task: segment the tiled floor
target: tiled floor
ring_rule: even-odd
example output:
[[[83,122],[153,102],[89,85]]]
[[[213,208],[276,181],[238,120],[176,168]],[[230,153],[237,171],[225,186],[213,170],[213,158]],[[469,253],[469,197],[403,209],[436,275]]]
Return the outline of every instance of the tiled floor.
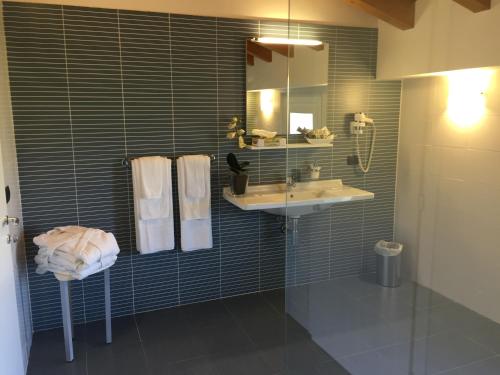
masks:
[[[75,328],[76,361],[69,364],[64,362],[62,330],[45,331],[35,334],[28,374],[110,375],[115,374],[227,375],[410,375],[500,375],[500,325],[477,314],[428,289],[407,282],[395,289],[383,288],[375,284],[371,277],[354,277],[287,289],[287,311],[294,319],[285,316],[285,299],[283,290],[251,295],[163,310],[113,320],[113,344],[104,345],[104,327],[102,321]]]
[[[75,327],[75,346],[76,358],[73,363],[65,363],[62,330],[55,330],[36,333],[34,337],[28,373],[34,375],[54,375],[65,374],[78,375],[149,374],[188,375],[266,375],[282,374],[293,375],[349,375],[346,371],[334,361],[310,339],[310,335],[292,319],[284,317],[284,291],[275,291],[198,304],[146,313],[131,317],[113,319],[113,343],[109,345],[104,344],[104,324],[100,322]]]
[[[372,276],[359,278],[345,278],[312,285],[289,289],[287,301],[290,314],[311,333],[313,340],[348,370],[353,375],[429,375],[436,374],[459,375],[500,375],[500,325],[428,289],[408,282],[394,289],[380,287],[374,281]]]

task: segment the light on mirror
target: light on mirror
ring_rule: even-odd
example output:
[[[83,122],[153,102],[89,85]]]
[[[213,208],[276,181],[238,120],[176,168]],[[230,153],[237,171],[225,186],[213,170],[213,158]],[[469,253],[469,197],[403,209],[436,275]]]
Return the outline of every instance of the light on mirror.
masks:
[[[273,114],[278,103],[279,97],[279,91],[271,89],[260,90],[260,109],[264,118],[269,119]]]
[[[485,69],[472,69],[466,70],[455,71],[447,73],[448,81],[448,102],[447,113],[449,118],[454,125],[461,129],[468,129],[477,125],[481,120],[486,110],[485,93],[488,88],[492,75],[492,71]]]
[[[314,46],[318,46],[323,44],[321,41],[309,39],[294,39],[274,37],[260,37],[255,39],[256,42],[266,44],[278,44],[295,45]]]

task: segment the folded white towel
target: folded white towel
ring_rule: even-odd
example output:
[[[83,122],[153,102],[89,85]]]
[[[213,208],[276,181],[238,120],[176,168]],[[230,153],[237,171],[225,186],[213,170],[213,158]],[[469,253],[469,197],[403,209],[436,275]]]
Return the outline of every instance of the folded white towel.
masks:
[[[204,174],[204,187],[205,195],[199,199],[192,199],[187,196],[186,179],[185,157],[180,157],[177,161],[178,185],[181,226],[181,249],[184,251],[191,251],[201,249],[213,248],[210,201],[211,201],[210,182],[210,158],[204,157],[203,163],[205,171]]]
[[[76,271],[80,268],[86,265],[85,263],[70,254],[65,253],[57,250],[50,255],[46,248],[40,248],[37,254],[34,259],[38,265],[46,265],[50,262],[51,263],[65,268],[70,271]]]
[[[203,174],[204,180],[200,183],[196,183],[204,185],[204,195],[200,198],[190,198],[187,194],[187,185],[191,183],[188,182],[186,172],[188,168],[185,166],[187,165],[186,160],[193,158],[190,156],[186,156],[177,158],[177,164],[179,199],[181,220],[205,219],[210,217],[210,202],[211,198],[210,181],[210,160],[208,156],[200,156],[204,158],[202,164],[205,171]]]
[[[171,178],[171,160],[163,157],[159,157],[161,166],[160,170],[157,175],[143,174],[143,165],[150,163],[156,165],[158,162],[157,158],[147,157],[132,160],[132,167],[135,178],[141,185],[134,184],[134,200],[138,194],[137,200],[138,198],[139,218],[141,220],[147,220],[165,218],[169,217],[172,203]],[[142,189],[145,184],[149,186],[149,183],[143,183],[147,179],[162,179],[162,194],[157,198],[145,199]],[[145,161],[141,159],[148,159]]]
[[[139,161],[144,158],[136,159],[132,161],[132,174],[133,184],[137,250],[142,254],[146,254],[164,250],[172,250],[175,246],[172,194],[171,167],[171,160],[167,158],[161,157],[162,161],[162,172],[158,176],[144,175],[142,165]],[[144,178],[162,178],[162,192],[160,198],[147,199],[143,198],[144,194],[142,192]]]
[[[206,196],[206,173],[210,173],[210,160],[208,156],[202,155],[189,155],[187,156],[183,156],[182,159],[184,169],[185,183],[185,190],[187,198],[195,200],[203,198]]]
[[[120,251],[114,235],[98,229],[88,228],[77,226],[66,226],[64,227],[57,227],[43,234],[37,236],[33,239],[34,243],[45,250],[48,256],[52,255],[56,250],[70,255],[86,264],[93,264],[101,259],[111,255],[117,255]]]
[[[101,271],[110,267],[116,262],[117,256],[112,255],[101,259],[100,261],[89,265],[82,265],[76,270],[70,270],[61,265],[49,262],[47,263],[42,263],[37,266],[36,271],[39,274],[43,274],[48,271],[53,272],[56,278],[61,281],[77,280],[81,280],[91,275]]]
[[[34,260],[38,266],[46,267],[51,266],[57,267],[60,269],[64,269],[65,271],[78,273],[79,272],[97,264],[103,263],[107,263],[110,258],[116,257],[116,255],[109,255],[90,265],[84,263],[80,260],[75,260],[72,256],[62,252],[56,250],[53,254],[49,256],[40,249],[39,253],[35,256]]]
[[[158,156],[151,156],[149,157],[143,157],[133,160],[133,164],[137,164],[140,166],[141,176],[141,198],[146,199],[161,199],[164,179],[163,177],[164,169],[164,162],[165,158]]]

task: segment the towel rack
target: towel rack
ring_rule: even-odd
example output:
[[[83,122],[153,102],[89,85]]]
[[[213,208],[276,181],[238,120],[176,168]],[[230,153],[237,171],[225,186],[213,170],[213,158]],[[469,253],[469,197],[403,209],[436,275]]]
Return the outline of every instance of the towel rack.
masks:
[[[129,168],[130,166],[130,162],[135,159],[140,158],[138,157],[127,157],[123,159],[122,158],[121,163],[124,167]],[[214,154],[210,154],[208,155],[211,161],[215,161],[216,160],[216,156]],[[186,155],[182,155],[174,157],[164,156],[166,155],[160,155],[160,156],[173,159],[176,159],[182,156],[188,156]]]

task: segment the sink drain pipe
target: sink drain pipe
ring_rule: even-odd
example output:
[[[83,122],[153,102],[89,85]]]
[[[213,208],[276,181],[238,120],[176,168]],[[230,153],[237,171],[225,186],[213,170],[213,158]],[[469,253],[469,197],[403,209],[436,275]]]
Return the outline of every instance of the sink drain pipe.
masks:
[[[291,233],[291,245],[294,246],[298,244],[299,236],[299,226],[298,224],[300,216],[289,216],[291,217],[287,217],[286,223],[283,223],[281,229],[283,233],[287,233],[287,232]]]
[[[288,216],[285,223],[281,218],[278,218],[278,221],[283,224],[281,224],[281,232],[286,234],[290,233],[292,234],[292,238],[291,245],[294,246],[298,244],[299,242],[299,220],[300,216]]]
[[[290,228],[290,230],[292,234],[292,238],[291,242],[292,246],[294,246],[298,244],[299,236],[299,228],[298,224],[299,220],[299,217],[290,217],[289,222],[291,223]]]

